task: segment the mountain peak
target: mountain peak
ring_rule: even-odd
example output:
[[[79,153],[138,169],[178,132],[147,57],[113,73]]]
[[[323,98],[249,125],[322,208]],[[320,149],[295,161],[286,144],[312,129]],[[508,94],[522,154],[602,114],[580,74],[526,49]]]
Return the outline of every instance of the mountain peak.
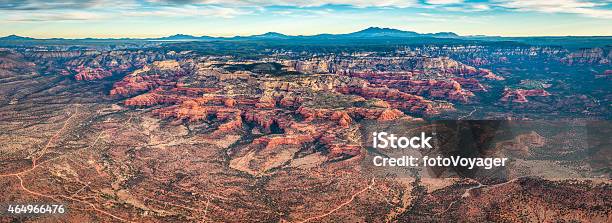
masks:
[[[28,37],[24,37],[16,35],[12,34],[14,35],[4,36],[6,37],[0,37],[0,40],[34,40],[34,38]]]
[[[183,34],[177,34],[170,36],[169,36],[165,38],[174,39],[192,39],[196,38],[195,36]]]
[[[268,32],[262,35],[279,35],[286,36],[284,34],[276,32]]]
[[[453,32],[437,32],[439,33],[426,34],[434,37],[441,37],[452,38],[459,37],[459,35]]]
[[[452,32],[425,33],[425,34],[415,32],[411,31],[406,31],[392,28],[370,27],[359,31],[347,34],[349,36],[363,38],[378,38],[382,37],[393,38],[399,38],[422,37],[429,37],[450,38],[455,38],[460,36]]]
[[[142,39],[143,40],[176,41],[207,41],[231,39],[235,39],[242,40],[247,39],[264,40],[286,40],[298,38],[301,39],[335,39],[340,38],[373,39],[383,38],[390,39],[423,37],[444,38],[459,38],[462,37],[452,32],[424,33],[419,33],[411,31],[406,31],[392,28],[378,27],[373,26],[362,30],[346,34],[321,34],[310,36],[297,36],[287,35],[277,32],[267,32],[259,35],[243,36],[238,36],[230,38],[220,37],[200,36],[196,36],[185,34],[177,34],[165,37]],[[0,37],[0,40],[5,41],[20,41],[37,40],[33,38],[14,35],[8,35],[10,36]],[[95,38],[86,38],[82,40],[92,40]],[[102,39],[105,40],[114,40],[112,39]],[[65,40],[59,38],[54,39]],[[128,38],[120,38],[123,39],[130,39]]]
[[[357,32],[368,33],[372,33],[389,32],[407,32],[401,30],[390,28],[372,27],[370,27],[363,30]]]
[[[261,38],[285,38],[290,37],[286,35],[281,33],[275,32],[267,32],[263,34],[250,36],[250,37]]]
[[[411,37],[418,36],[419,34],[415,32],[409,31],[405,31],[397,29],[389,28],[373,27],[369,27],[369,28],[359,31],[347,34],[347,35],[355,37]]]

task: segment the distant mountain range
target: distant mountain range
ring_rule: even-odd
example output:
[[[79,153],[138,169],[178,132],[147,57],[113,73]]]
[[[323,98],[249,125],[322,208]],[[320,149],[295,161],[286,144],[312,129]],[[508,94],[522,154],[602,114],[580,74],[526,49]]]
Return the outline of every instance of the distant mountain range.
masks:
[[[269,32],[258,35],[226,37],[198,36],[179,34],[158,38],[98,38],[66,39],[60,38],[38,39],[13,35],[0,38],[0,45],[57,44],[64,44],[68,41],[91,43],[108,43],[127,42],[133,44],[140,44],[150,42],[190,42],[197,41],[201,42],[240,41],[255,41],[270,44],[316,45],[318,44],[329,45],[346,44],[350,45],[361,44],[468,44],[486,43],[505,44],[510,43],[514,44],[548,46],[560,46],[572,48],[612,47],[612,36],[544,36],[522,37],[506,37],[477,35],[461,36],[452,32],[420,33],[389,28],[371,27],[360,31],[343,34],[292,35],[287,35],[276,32]]]
[[[457,38],[461,36],[451,32],[444,32],[423,34],[411,31],[405,31],[397,29],[387,28],[372,27],[356,32],[345,34],[322,34],[306,36],[302,35],[296,36],[287,35],[275,32],[268,32],[263,34],[247,36],[223,37],[199,36],[180,34],[178,34],[166,37],[156,38],[123,38],[119,39],[105,38],[86,38],[86,40],[137,40],[160,41],[203,41],[226,40],[246,40],[269,39],[357,39],[386,38],[402,38],[423,37],[446,38]],[[48,39],[37,39],[28,37],[24,37],[13,35],[2,37],[1,36],[0,41],[17,41],[40,40],[50,40]],[[53,40],[69,40],[71,39],[53,38]]]

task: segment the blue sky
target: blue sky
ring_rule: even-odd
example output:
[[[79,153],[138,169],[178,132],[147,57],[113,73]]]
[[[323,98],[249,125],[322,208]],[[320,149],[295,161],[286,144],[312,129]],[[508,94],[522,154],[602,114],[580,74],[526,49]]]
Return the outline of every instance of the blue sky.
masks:
[[[103,0],[73,0],[65,1],[43,0],[10,1],[0,0],[0,36],[13,34],[42,38],[56,37],[73,38],[96,37],[161,37],[180,33],[194,35],[227,36],[259,34],[271,31],[294,35],[306,35],[324,33],[345,33],[357,31],[371,26],[388,27],[425,33],[450,31],[463,35],[539,36],[580,35],[612,35],[612,0],[428,0],[267,0],[127,0],[123,1]]]

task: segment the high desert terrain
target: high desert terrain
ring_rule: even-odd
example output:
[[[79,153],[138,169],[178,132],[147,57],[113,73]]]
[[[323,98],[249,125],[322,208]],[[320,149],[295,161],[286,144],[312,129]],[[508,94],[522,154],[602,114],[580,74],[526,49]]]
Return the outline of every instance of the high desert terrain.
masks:
[[[189,41],[175,40],[33,40],[12,36],[0,40],[0,204],[41,203],[66,204],[67,212],[60,215],[0,215],[0,222],[612,222],[611,146],[612,54],[608,38],[548,40],[534,39],[495,39],[463,38],[369,39],[362,36],[391,31],[380,28],[372,28],[338,37],[292,37],[271,33],[250,37]],[[372,133],[378,130],[417,136],[421,132],[437,134],[433,150],[415,150],[410,153],[430,156],[509,157],[509,166],[493,169],[373,167],[373,155],[409,155],[397,151],[371,148]]]

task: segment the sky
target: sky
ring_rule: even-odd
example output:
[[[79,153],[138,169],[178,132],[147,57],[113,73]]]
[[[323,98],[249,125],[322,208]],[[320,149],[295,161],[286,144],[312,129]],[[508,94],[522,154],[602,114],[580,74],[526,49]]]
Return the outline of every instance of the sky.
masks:
[[[289,35],[309,35],[325,33],[339,34],[353,32],[370,27],[386,27],[423,33],[444,32],[454,32],[460,35],[529,36],[612,36],[612,0],[294,0],[126,0],[122,1],[108,0],[35,0],[13,1],[0,0],[0,36],[15,35],[39,38],[117,38],[126,37],[137,38],[160,37],[178,34],[218,36],[254,35],[269,32],[278,32]]]

